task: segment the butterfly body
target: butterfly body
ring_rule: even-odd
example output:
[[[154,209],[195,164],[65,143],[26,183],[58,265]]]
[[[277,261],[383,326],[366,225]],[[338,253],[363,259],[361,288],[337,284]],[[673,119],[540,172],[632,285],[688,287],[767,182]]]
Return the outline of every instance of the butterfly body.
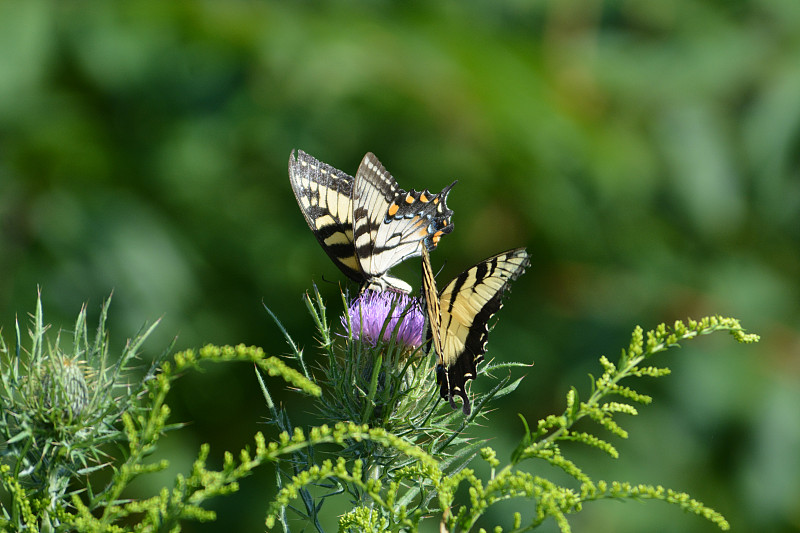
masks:
[[[426,252],[422,253],[422,282],[429,322],[429,335],[438,357],[437,376],[441,397],[449,400],[455,409],[454,396],[461,396],[463,412],[468,415],[471,409],[466,389],[466,382],[475,378],[478,364],[483,360],[488,339],[490,318],[502,307],[502,298],[510,283],[522,274],[530,264],[529,256],[523,247],[495,255],[466,270],[445,286],[441,293],[437,292],[429,256]]]
[[[290,182],[299,205],[310,228],[326,252],[345,275],[362,285],[362,289],[411,291],[411,287],[404,281],[387,273],[390,269],[404,260],[436,247],[441,237],[452,231],[451,210],[446,207],[446,198],[455,182],[436,195],[427,191],[403,190],[372,153],[365,154],[355,178],[302,152],[298,151],[297,158],[292,151],[289,162]]]

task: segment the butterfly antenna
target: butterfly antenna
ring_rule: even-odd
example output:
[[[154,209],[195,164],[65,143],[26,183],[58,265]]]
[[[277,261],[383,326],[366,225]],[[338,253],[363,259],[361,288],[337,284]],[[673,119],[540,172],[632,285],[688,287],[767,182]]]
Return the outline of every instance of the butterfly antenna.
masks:
[[[330,280],[326,279],[325,275],[323,273],[322,277],[322,281],[326,283],[333,284],[337,284],[337,282]]]

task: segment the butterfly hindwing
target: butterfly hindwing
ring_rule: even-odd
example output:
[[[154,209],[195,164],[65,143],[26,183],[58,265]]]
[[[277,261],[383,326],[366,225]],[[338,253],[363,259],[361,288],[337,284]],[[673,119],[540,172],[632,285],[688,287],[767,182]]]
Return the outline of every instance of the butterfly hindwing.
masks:
[[[452,231],[453,226],[450,220],[453,211],[446,207],[446,198],[455,182],[437,194],[431,194],[427,189],[421,192],[401,189],[391,175],[371,152],[364,157],[355,177],[353,199],[353,232],[355,248],[360,267],[368,277],[378,279],[385,278],[388,270],[408,258],[419,255],[423,249],[432,250],[436,247],[441,236]]]
[[[493,256],[464,271],[447,285],[439,295],[436,306],[432,309],[429,303],[435,298],[436,292],[429,260],[423,255],[423,289],[429,306],[428,311],[431,324],[431,334],[439,359],[437,367],[437,382],[440,386],[440,395],[453,403],[453,396],[461,396],[464,412],[469,413],[471,408],[466,390],[466,381],[476,378],[477,366],[484,358],[488,336],[490,319],[502,306],[502,298],[511,281],[521,275],[529,264],[529,256],[523,247]],[[431,314],[438,314],[438,319],[430,318]]]

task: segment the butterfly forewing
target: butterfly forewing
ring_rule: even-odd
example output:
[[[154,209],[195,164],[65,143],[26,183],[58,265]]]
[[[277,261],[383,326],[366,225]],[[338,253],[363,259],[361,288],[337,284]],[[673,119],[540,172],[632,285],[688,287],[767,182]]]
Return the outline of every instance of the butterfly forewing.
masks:
[[[352,194],[354,178],[343,172],[314,158],[299,149],[295,159],[293,150],[289,162],[289,170],[290,182],[297,201],[310,228],[326,252],[345,275],[358,282],[364,282],[365,276],[355,252],[353,230]]]
[[[529,255],[521,248],[501,253],[483,261],[463,272],[446,286],[439,296],[438,303],[440,346],[436,347],[439,360],[437,375],[441,396],[451,401],[454,396],[462,397],[464,413],[470,413],[469,400],[465,389],[467,381],[475,378],[477,366],[484,358],[488,336],[490,319],[502,306],[502,297],[510,282],[522,274],[529,264]],[[433,333],[434,341],[438,337]]]

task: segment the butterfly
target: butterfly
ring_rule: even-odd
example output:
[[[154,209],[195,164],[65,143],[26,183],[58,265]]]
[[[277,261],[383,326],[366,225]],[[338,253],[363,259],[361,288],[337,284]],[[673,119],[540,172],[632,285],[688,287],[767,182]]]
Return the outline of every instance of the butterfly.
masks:
[[[441,237],[454,229],[450,219],[453,212],[445,206],[447,197],[456,180],[437,194],[432,194],[426,189],[420,192],[402,190],[372,152],[365,155],[357,171],[355,178],[298,150],[296,158],[293,150],[289,160],[289,178],[297,201],[310,228],[325,251],[344,274],[361,285],[363,289],[379,291],[388,289],[409,293],[412,287],[402,280],[387,273],[390,269],[406,259],[436,248]]]
[[[453,396],[461,396],[463,413],[470,414],[471,407],[466,390],[466,382],[475,378],[478,363],[484,360],[489,330],[488,322],[502,306],[502,298],[511,281],[517,279],[530,264],[529,256],[523,247],[501,253],[485,260],[466,270],[447,284],[441,293],[437,293],[433,272],[428,252],[422,252],[422,286],[429,322],[429,335],[438,356],[437,371],[437,383],[440,387],[440,397],[449,400],[452,407],[456,407]]]

